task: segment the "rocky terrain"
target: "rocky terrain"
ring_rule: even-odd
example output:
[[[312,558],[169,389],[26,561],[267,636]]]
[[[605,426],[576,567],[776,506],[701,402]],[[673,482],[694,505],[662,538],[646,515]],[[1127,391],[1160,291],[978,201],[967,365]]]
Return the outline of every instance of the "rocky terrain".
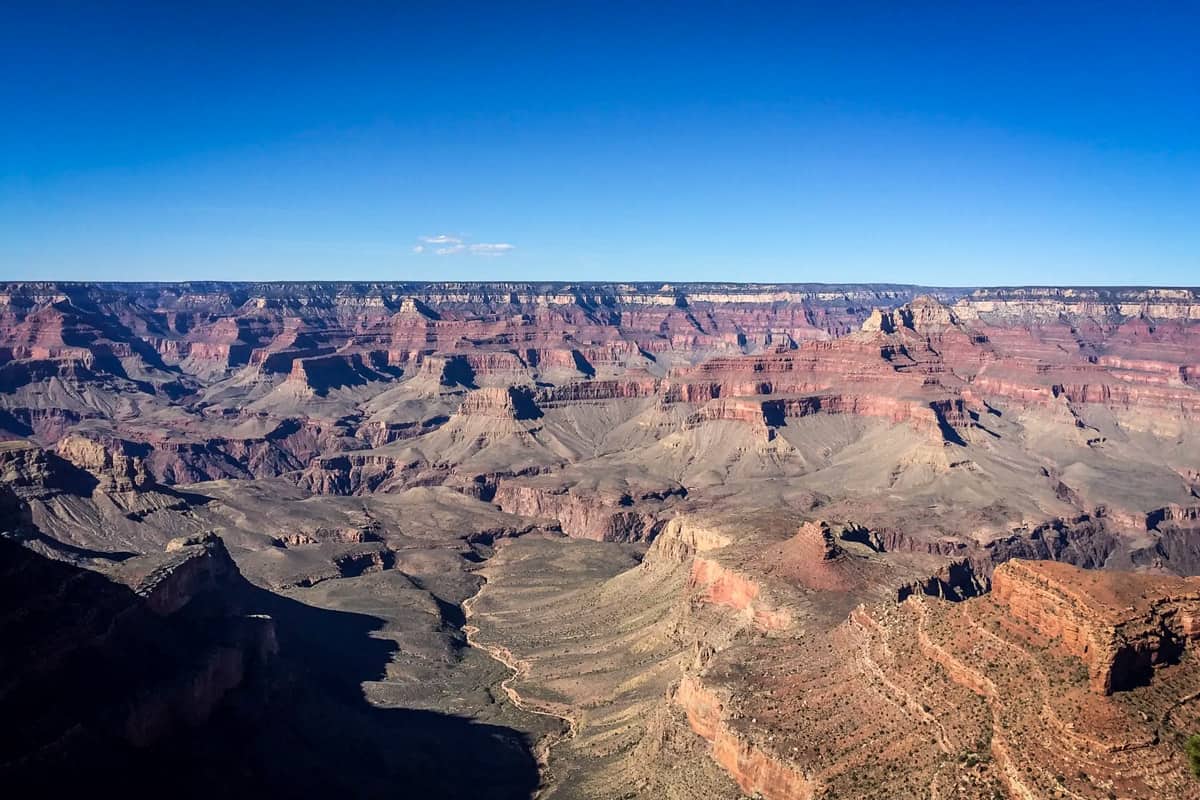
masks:
[[[196,777],[193,793],[322,790],[365,796],[564,798],[1200,798],[1184,745],[1199,730],[1200,542],[1200,290],[697,284],[12,284],[0,285],[0,544],[4,546],[0,704],[7,721],[0,767],[6,785],[85,786],[99,774],[131,775],[150,789],[181,769]]]

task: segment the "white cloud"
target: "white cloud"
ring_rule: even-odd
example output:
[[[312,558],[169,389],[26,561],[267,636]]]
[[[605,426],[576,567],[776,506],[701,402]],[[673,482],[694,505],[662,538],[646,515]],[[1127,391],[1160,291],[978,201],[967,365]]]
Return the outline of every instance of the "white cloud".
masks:
[[[515,249],[513,244],[507,243],[476,243],[468,246],[468,250],[475,255],[502,255]]]
[[[439,234],[432,236],[422,236],[418,238],[419,243],[412,248],[412,253],[421,254],[429,252],[435,255],[444,256],[450,255],[465,254],[481,256],[500,256],[515,250],[515,245],[505,242],[484,242],[468,243],[465,237],[447,234]]]

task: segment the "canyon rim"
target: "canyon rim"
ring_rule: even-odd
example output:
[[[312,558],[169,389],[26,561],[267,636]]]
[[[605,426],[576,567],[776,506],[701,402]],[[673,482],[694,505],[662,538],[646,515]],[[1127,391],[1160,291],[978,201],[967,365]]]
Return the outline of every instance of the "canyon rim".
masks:
[[[636,2],[3,0],[0,20],[0,800],[169,797],[181,800],[1200,800],[1200,36],[1200,2],[1047,2]]]
[[[3,567],[0,772],[6,785],[64,792],[108,780],[149,792],[188,776],[182,795],[320,790],[362,796],[541,798],[1200,798],[1188,761],[1188,738],[1200,731],[1200,427],[1200,292],[1183,288],[937,288],[891,285],[464,283],[10,283],[0,286],[0,449]]]

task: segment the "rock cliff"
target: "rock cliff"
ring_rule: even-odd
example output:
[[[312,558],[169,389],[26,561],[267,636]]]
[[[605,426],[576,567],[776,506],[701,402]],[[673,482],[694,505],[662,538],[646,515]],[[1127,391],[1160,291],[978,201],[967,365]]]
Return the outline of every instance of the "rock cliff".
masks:
[[[999,567],[993,576],[993,593],[996,601],[1007,606],[1012,616],[1057,640],[1088,667],[1091,690],[1106,694],[1148,682],[1155,668],[1180,661],[1191,642],[1200,636],[1200,580],[1146,575],[1122,575],[1104,572],[1086,572],[1066,564],[1013,560]]]
[[[277,649],[272,619],[248,612],[245,584],[219,537],[174,541],[166,552],[127,559],[106,575],[45,558],[9,540],[1,540],[4,601],[0,624],[6,643],[22,657],[3,659],[0,680],[0,705],[8,722],[0,752],[0,774],[17,787],[46,770],[69,769],[110,758],[124,761],[134,753],[206,721],[229,695],[266,668]]]

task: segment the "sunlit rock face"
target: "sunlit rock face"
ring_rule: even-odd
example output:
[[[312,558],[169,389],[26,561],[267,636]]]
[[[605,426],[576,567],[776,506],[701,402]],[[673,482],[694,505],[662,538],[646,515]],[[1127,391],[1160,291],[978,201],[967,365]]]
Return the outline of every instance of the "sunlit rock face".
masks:
[[[0,702],[14,725],[0,752],[0,777],[49,779],[74,760],[157,787],[165,774],[188,774],[202,793],[300,793],[465,797],[484,782],[503,798],[794,798],[1199,797],[1182,742],[1200,728],[1199,624],[1200,424],[1200,299],[1190,289],[1014,289],[706,284],[8,284],[0,286],[0,515],[6,592],[0,627],[25,657],[1,662]],[[112,691],[94,693],[93,665]]]

